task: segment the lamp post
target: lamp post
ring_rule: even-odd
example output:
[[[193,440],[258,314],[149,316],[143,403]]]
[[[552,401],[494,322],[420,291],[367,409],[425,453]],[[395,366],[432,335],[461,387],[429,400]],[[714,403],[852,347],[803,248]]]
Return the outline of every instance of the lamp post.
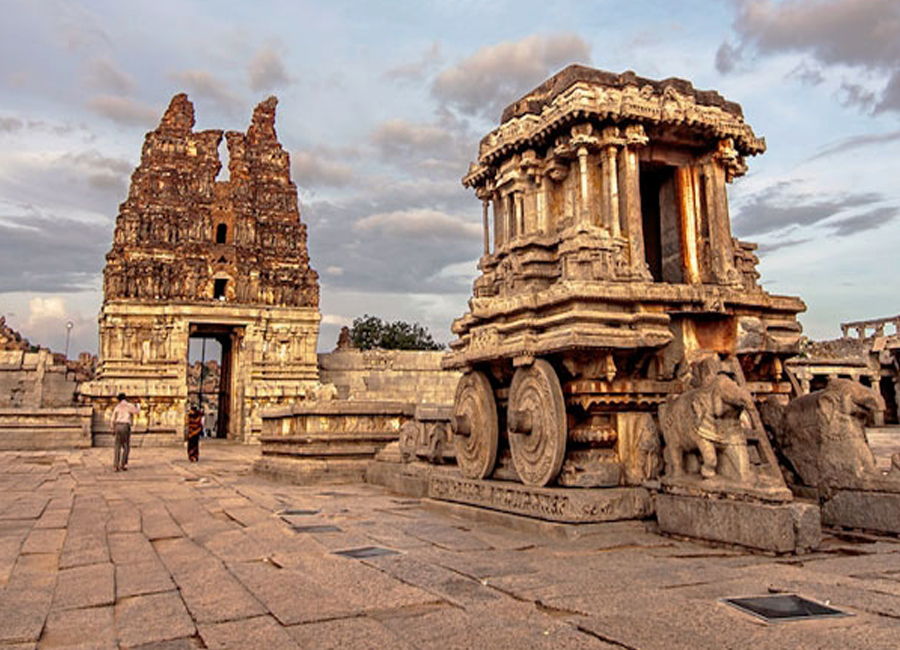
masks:
[[[71,331],[75,324],[71,321],[66,321],[66,336],[65,353],[65,357],[68,361],[68,356],[70,337]]]

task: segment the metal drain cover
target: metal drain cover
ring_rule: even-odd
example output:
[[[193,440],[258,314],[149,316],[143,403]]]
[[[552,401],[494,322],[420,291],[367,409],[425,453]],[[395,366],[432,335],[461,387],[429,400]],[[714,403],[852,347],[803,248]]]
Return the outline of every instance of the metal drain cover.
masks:
[[[322,533],[343,532],[343,530],[337,526],[333,525],[307,525],[305,526],[292,526],[293,530],[298,533]]]
[[[852,616],[852,614],[791,594],[740,598],[726,598],[721,601],[767,622],[777,622],[797,620],[806,620],[839,617]]]
[[[391,549],[380,547],[370,546],[361,547],[334,552],[335,555],[339,555],[356,559],[362,559],[366,558],[399,554],[399,552]]]

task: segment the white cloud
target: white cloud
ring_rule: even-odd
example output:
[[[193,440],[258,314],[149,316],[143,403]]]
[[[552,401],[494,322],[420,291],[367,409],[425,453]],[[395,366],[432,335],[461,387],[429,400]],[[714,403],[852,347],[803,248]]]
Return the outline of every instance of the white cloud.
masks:
[[[279,87],[293,83],[293,78],[288,75],[283,61],[279,53],[272,47],[265,47],[257,52],[248,64],[248,84],[251,90],[258,92],[267,92]]]
[[[161,115],[160,111],[144,103],[121,96],[102,95],[92,98],[87,105],[95,112],[115,122],[128,126],[152,126],[157,122]]]
[[[476,53],[438,75],[431,89],[432,93],[437,99],[466,113],[485,115],[495,119],[504,106],[540,83],[551,74],[571,63],[590,63],[590,45],[575,33],[560,33],[547,35],[532,35],[517,41],[509,41],[481,48]]]
[[[352,319],[344,316],[333,314],[322,314],[321,321],[322,325],[348,326],[352,325]]]
[[[228,84],[210,72],[203,70],[187,70],[169,75],[172,79],[184,85],[191,95],[201,98],[208,99],[229,112],[241,104],[239,97],[233,93]]]
[[[371,141],[386,154],[397,154],[409,149],[424,150],[432,150],[446,145],[451,141],[452,135],[445,129],[436,125],[424,124],[415,124],[402,119],[392,119],[383,123],[374,129],[370,137]]]
[[[312,187],[321,186],[341,187],[346,185],[353,179],[353,171],[349,166],[330,162],[318,155],[307,151],[293,151],[291,157],[293,177],[298,186],[305,189]]]
[[[873,108],[875,112],[900,111],[900,4],[895,0],[787,0],[779,3],[768,0],[751,0],[739,3],[733,26],[741,41],[737,48],[723,42],[717,55],[717,67],[722,72],[729,72],[743,57],[743,49],[753,47],[761,56],[788,52],[809,55],[821,65],[834,68],[837,74],[844,74],[843,66],[879,73],[882,82],[888,81],[882,88],[865,88],[854,81],[843,80],[844,101],[865,108]]]
[[[119,95],[126,95],[132,92],[138,87],[132,76],[123,71],[110,58],[94,58],[89,63],[86,78],[87,84],[94,88],[115,93]]]
[[[410,63],[405,63],[394,67],[386,71],[383,76],[388,79],[397,81],[416,82],[422,81],[428,73],[442,61],[441,47],[439,42],[435,41],[422,54],[419,59]]]
[[[28,325],[33,325],[38,322],[47,318],[56,319],[63,319],[66,315],[66,310],[64,298],[59,297],[50,297],[46,298],[36,297],[29,300],[29,316],[27,322]]]
[[[414,237],[446,237],[464,239],[476,239],[482,237],[482,226],[466,221],[459,217],[448,215],[439,211],[430,209],[409,209],[394,212],[374,214],[366,217],[356,222],[354,229],[358,231],[378,231],[390,235]]]

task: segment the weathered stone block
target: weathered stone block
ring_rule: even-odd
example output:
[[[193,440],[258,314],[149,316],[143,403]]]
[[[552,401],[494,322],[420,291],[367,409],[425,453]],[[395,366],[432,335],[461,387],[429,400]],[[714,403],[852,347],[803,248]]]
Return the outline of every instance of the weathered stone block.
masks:
[[[451,471],[435,471],[430,478],[428,495],[433,499],[456,502],[551,521],[571,523],[583,523],[645,518],[653,515],[653,507],[649,491],[644,488],[631,487],[591,489],[538,488],[510,482],[466,479]]]
[[[840,490],[822,504],[822,522],[827,525],[855,528],[879,532],[900,534],[900,493],[874,492],[854,490]]]
[[[749,548],[780,553],[804,552],[817,547],[820,541],[820,523],[818,506],[795,502],[776,505],[730,499],[658,494],[656,498],[656,512],[661,532],[716,542],[739,545]]]

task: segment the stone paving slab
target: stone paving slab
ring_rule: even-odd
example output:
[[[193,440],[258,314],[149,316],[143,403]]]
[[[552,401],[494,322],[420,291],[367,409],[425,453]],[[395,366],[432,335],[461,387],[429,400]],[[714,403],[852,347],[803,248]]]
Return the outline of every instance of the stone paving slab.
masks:
[[[115,579],[115,585],[116,597],[121,599],[133,596],[157,593],[173,590],[177,588],[168,571],[158,559],[149,562],[121,564],[116,566]]]
[[[259,449],[207,443],[200,464],[187,464],[182,449],[134,449],[128,473],[111,473],[111,450],[92,449],[68,452],[0,453],[0,648],[142,648],[160,650],[211,648],[418,648],[514,648],[672,650],[803,648],[896,650],[900,636],[900,539],[847,532],[830,534],[816,553],[780,557],[681,541],[658,536],[650,523],[637,521],[599,524],[573,531],[560,524],[524,527],[496,518],[471,519],[463,508],[435,508],[427,500],[405,499],[369,485],[326,487],[272,484],[246,472]],[[721,604],[722,597],[761,595],[774,591],[797,593],[855,614],[842,620],[769,625]],[[354,559],[334,552],[359,547],[384,547],[394,554]],[[301,532],[306,525],[339,527],[339,532]],[[311,511],[309,515],[286,515],[284,510]]]
[[[71,568],[59,571],[53,602],[53,608],[58,610],[88,608],[115,604],[115,566],[111,563],[105,563]]]
[[[61,552],[66,533],[66,529],[41,529],[35,528],[28,536],[22,548],[21,552],[26,554],[43,553],[57,553]]]
[[[117,602],[115,608],[115,623],[119,642],[122,647],[128,648],[155,642],[192,636],[196,631],[194,623],[188,613],[177,591],[123,599]]]
[[[270,616],[261,616],[252,618],[213,625],[200,625],[200,635],[208,649],[227,650],[239,648],[275,648],[287,650],[314,647],[312,646],[298,646],[286,629]]]
[[[220,564],[204,564],[194,570],[178,572],[173,576],[181,595],[194,621],[198,623],[215,623],[247,618],[267,613],[263,605]]]
[[[84,609],[74,609],[62,611],[52,611],[48,617],[38,646],[40,650],[50,649],[83,650],[114,650],[118,648],[116,637],[113,606]]]

